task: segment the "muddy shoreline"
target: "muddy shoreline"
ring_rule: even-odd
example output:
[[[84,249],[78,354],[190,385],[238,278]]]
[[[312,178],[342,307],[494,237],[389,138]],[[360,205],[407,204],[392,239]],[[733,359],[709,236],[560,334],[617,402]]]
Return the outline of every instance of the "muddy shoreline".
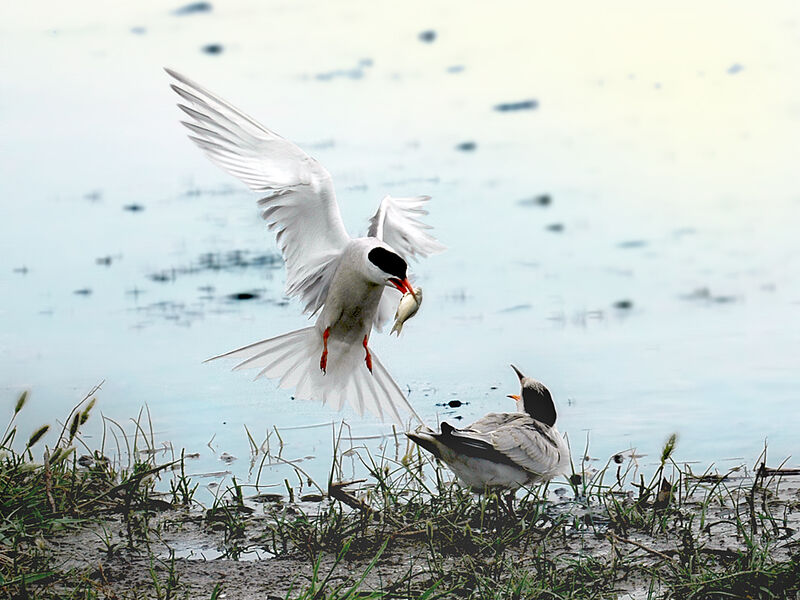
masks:
[[[633,489],[604,491],[602,495],[575,496],[576,488],[552,483],[546,497],[528,496],[518,501],[518,515],[508,515],[489,499],[464,493],[456,484],[447,484],[446,498],[426,497],[427,515],[414,524],[405,508],[386,508],[369,515],[327,498],[318,503],[255,502],[226,502],[213,509],[166,510],[141,517],[135,533],[124,515],[106,515],[46,542],[61,570],[78,570],[108,597],[160,598],[168,590],[177,597],[279,598],[320,597],[439,597],[517,597],[521,580],[534,597],[544,597],[548,571],[567,573],[579,567],[572,582],[584,591],[568,597],[593,597],[594,593],[634,598],[669,597],[682,589],[668,575],[685,570],[731,578],[731,593],[745,585],[725,569],[767,550],[769,565],[796,564],[800,542],[800,477],[773,475],[768,478],[707,476],[705,481],[685,479],[677,483],[689,496],[673,486],[671,497],[659,497],[657,487],[644,503]],[[373,485],[353,494],[373,505],[381,503]],[[307,525],[306,533],[281,535],[280,528]],[[483,530],[475,527],[476,514],[483,514]],[[494,584],[491,594],[479,587]],[[581,568],[594,576],[577,576]]]

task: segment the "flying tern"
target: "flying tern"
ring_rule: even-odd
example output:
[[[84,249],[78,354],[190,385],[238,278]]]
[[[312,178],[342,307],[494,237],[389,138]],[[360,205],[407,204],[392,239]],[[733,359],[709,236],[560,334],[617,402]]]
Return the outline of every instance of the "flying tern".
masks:
[[[205,152],[209,159],[263,196],[258,202],[264,220],[275,235],[287,268],[286,294],[302,301],[305,313],[317,317],[314,325],[245,346],[209,359],[228,358],[242,359],[233,369],[259,369],[256,376],[277,379],[281,388],[295,388],[295,398],[320,400],[339,410],[347,401],[361,415],[367,410],[402,425],[407,414],[423,422],[368,344],[373,327],[378,329],[393,316],[403,293],[413,293],[406,261],[444,251],[444,247],[427,232],[431,227],[421,222],[429,196],[401,198],[386,196],[370,220],[367,237],[351,238],[345,229],[335,195],[332,180],[325,168],[293,143],[276,134],[213,93],[173,70],[165,69],[174,80],[171,86],[183,101],[178,105],[190,119],[182,122],[188,129],[190,139]]]

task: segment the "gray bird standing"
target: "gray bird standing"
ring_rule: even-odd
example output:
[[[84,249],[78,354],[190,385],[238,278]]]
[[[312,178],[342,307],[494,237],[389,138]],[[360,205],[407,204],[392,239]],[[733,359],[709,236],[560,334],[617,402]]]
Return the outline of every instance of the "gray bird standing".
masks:
[[[556,409],[549,390],[540,382],[525,376],[512,365],[520,380],[521,395],[510,395],[517,403],[517,413],[490,413],[463,429],[457,429],[443,421],[441,425],[441,432],[436,432],[425,426],[419,427],[415,432],[406,434],[410,439],[447,464],[461,482],[478,492],[486,490],[515,490],[520,487],[548,480],[567,471],[570,465],[569,449],[564,438],[555,427]]]

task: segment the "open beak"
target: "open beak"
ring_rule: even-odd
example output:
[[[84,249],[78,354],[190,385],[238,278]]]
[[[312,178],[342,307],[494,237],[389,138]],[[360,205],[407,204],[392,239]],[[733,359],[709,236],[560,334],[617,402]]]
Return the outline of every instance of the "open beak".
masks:
[[[409,293],[414,295],[414,289],[410,282],[409,282],[407,278],[402,280],[398,278],[392,278],[388,281],[402,293]]]
[[[522,398],[518,395],[514,395],[512,394],[506,396],[516,401],[518,401]]]

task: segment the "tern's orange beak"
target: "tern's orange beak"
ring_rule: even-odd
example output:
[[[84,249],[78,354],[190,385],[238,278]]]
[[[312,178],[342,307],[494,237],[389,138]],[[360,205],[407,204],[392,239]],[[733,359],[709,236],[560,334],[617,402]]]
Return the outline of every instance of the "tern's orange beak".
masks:
[[[522,398],[518,395],[514,395],[512,394],[506,396],[516,401],[518,401]]]
[[[414,291],[413,287],[410,283],[407,278],[402,280],[396,278],[392,278],[388,281],[393,285],[400,291],[403,293],[409,293],[414,295]]]

